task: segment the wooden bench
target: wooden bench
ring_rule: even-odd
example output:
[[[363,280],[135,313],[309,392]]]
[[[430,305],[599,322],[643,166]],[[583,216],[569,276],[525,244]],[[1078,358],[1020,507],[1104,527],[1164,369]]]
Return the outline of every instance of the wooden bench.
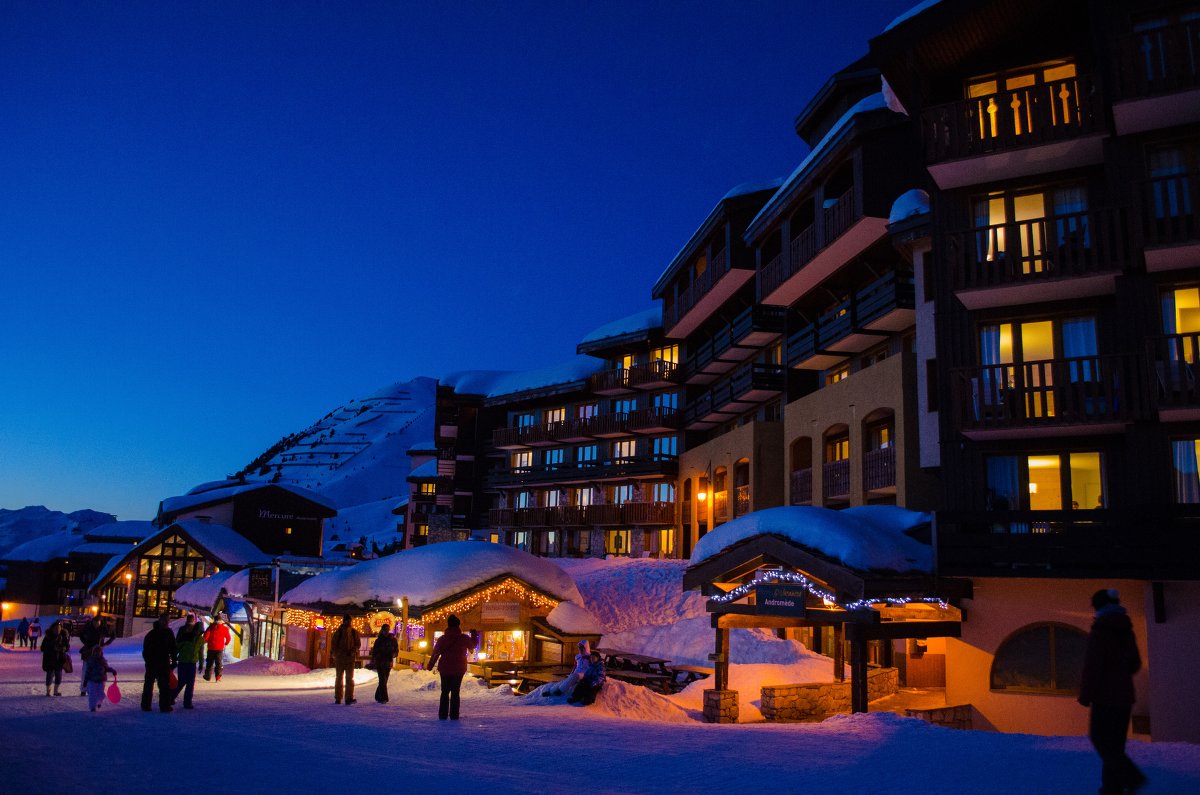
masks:
[[[566,675],[549,671],[535,670],[523,670],[517,676],[520,682],[516,687],[517,693],[527,693],[532,690],[541,685],[561,681]]]
[[[415,664],[422,668],[425,668],[430,658],[429,654],[422,652],[404,651],[402,650],[398,652],[395,664],[396,668],[405,668]]]
[[[663,693],[669,692],[671,684],[671,675],[641,671],[621,670],[606,670],[606,677],[648,687],[653,690]]]

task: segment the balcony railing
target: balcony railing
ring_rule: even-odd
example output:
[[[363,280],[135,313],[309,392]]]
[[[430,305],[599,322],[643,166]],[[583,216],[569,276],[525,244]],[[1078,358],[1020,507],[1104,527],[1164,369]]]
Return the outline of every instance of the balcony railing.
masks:
[[[1011,364],[985,365],[957,369],[954,380],[955,400],[961,429],[979,431],[1098,423],[1127,422],[1148,417],[1149,400],[1144,363],[1140,357],[1128,354],[1076,357]]]
[[[922,137],[926,144],[926,162],[930,164],[966,157],[974,157],[1031,146],[1073,139],[1100,130],[1103,118],[1100,101],[1088,77],[1079,76],[957,101],[929,108],[921,114]]]
[[[912,310],[915,306],[915,293],[912,273],[905,271],[891,271],[856,292],[849,298],[823,313],[813,322],[802,327],[788,338],[788,362],[793,366],[806,360],[854,332],[865,328],[896,310]]]
[[[665,328],[672,328],[695,306],[730,269],[730,264],[726,251],[721,251],[708,262],[705,272],[696,278],[690,286],[683,290],[674,302],[664,307],[663,319]]]
[[[505,528],[572,527],[622,525],[640,526],[651,525],[670,525],[674,523],[674,502],[644,502],[606,505],[535,507],[514,509],[500,508],[488,510],[490,527]]]
[[[812,503],[812,468],[795,470],[790,473],[790,505],[806,505]]]
[[[1183,333],[1153,338],[1150,342],[1159,407],[1168,409],[1200,407],[1200,387],[1197,383],[1200,376],[1200,333]]]
[[[863,456],[863,488],[867,491],[885,490],[896,486],[896,459],[894,446],[865,452]]]
[[[1111,578],[1154,579],[1195,579],[1195,561],[1200,553],[1200,517],[1194,504],[1163,509],[1127,511],[1107,509],[1059,511],[987,511],[938,514],[937,554],[941,573],[952,575],[978,575],[1005,571],[1033,577],[1079,576]]]
[[[1122,208],[1092,210],[1018,222],[991,225],[949,235],[949,251],[954,289],[972,289],[1033,282],[1043,280],[1121,271],[1134,260],[1134,242],[1128,236],[1127,211]]]
[[[771,306],[760,304],[756,304],[746,309],[737,316],[732,323],[729,330],[730,344],[737,345],[742,343],[756,335],[760,337],[782,333],[785,327],[787,311],[784,307]]]
[[[825,500],[839,500],[847,498],[850,492],[850,463],[849,458],[837,461],[828,462],[823,465],[823,496]]]
[[[714,522],[723,522],[728,520],[729,516],[729,495],[728,491],[717,491],[713,493],[713,502]]]
[[[751,502],[750,485],[744,485],[736,486],[734,490],[734,518],[742,516],[751,512]]]
[[[761,296],[767,296],[796,274],[825,248],[835,241],[862,217],[858,191],[852,186],[820,213],[819,221],[796,233],[787,248],[763,267],[761,275]]]
[[[625,368],[616,369],[599,372],[592,375],[589,380],[591,390],[598,394],[626,393],[632,391],[630,387],[630,379],[631,369]]]
[[[590,481],[622,479],[653,475],[673,475],[678,469],[676,457],[672,455],[656,454],[568,463],[519,467],[491,474],[485,480],[485,486],[490,487],[548,483],[574,483]]]
[[[628,416],[627,423],[628,429],[634,431],[644,431],[651,430],[656,431],[676,429],[679,427],[679,412],[675,408],[663,406],[653,406],[631,412]]]
[[[1144,183],[1142,208],[1145,243],[1148,247],[1169,246],[1200,241],[1200,171],[1157,177]]]
[[[860,217],[857,208],[857,193],[852,187],[839,196],[833,204],[822,211],[824,223],[824,240],[827,245],[841,236]]]
[[[1139,32],[1125,38],[1122,44],[1121,64],[1122,94],[1127,99],[1152,96],[1200,87],[1200,19],[1195,18],[1155,29]]]
[[[627,383],[631,386],[643,388],[652,388],[659,385],[665,385],[671,383],[676,383],[680,380],[678,367],[676,363],[659,359],[645,365],[640,365],[629,369]]]
[[[650,525],[669,525],[674,524],[675,507],[673,502],[645,502],[641,503],[626,503],[622,505],[624,523],[635,526]]]

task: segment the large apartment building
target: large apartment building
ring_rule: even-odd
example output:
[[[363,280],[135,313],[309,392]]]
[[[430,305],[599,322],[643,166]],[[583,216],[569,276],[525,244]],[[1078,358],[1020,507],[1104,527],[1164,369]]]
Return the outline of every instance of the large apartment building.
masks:
[[[971,576],[975,584],[961,639],[944,641],[949,700],[972,704],[983,726],[1040,733],[1082,733],[1087,715],[1073,701],[1090,612],[1087,597],[1099,587],[1118,587],[1132,618],[1145,663],[1134,713],[1134,732],[1160,739],[1200,740],[1200,729],[1191,713],[1190,658],[1200,628],[1198,443],[1200,439],[1200,392],[1196,389],[1200,326],[1200,5],[1097,1],[958,0],[931,4],[872,41],[872,55],[919,132],[921,164],[933,180],[932,224],[909,235],[924,284],[918,295],[937,308],[918,353],[928,372],[918,407],[927,428],[936,416],[938,447],[926,460],[939,464],[944,486],[936,529],[940,573]]]

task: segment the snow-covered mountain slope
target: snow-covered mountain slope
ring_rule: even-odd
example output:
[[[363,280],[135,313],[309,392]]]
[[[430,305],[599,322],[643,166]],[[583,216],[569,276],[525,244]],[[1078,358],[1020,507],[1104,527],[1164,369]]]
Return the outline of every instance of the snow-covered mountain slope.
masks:
[[[330,412],[309,427],[283,438],[253,461],[242,473],[248,482],[274,482],[296,485],[316,492],[332,500],[347,520],[331,520],[326,536],[339,535],[344,539],[395,533],[396,519],[390,512],[408,493],[409,458],[406,451],[415,446],[429,444],[434,437],[437,380],[420,376],[410,381],[395,383]]]
[[[31,540],[60,532],[69,532],[81,535],[95,527],[116,521],[116,516],[88,509],[65,513],[48,509],[44,506],[28,506],[17,510],[0,509],[0,558],[4,558],[10,550]]]

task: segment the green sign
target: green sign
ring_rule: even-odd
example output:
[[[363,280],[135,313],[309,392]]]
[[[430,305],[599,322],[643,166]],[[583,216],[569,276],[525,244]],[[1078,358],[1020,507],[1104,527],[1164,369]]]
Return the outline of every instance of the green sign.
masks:
[[[756,613],[761,615],[804,616],[806,611],[805,606],[807,592],[802,586],[783,583],[762,583],[756,586]]]

